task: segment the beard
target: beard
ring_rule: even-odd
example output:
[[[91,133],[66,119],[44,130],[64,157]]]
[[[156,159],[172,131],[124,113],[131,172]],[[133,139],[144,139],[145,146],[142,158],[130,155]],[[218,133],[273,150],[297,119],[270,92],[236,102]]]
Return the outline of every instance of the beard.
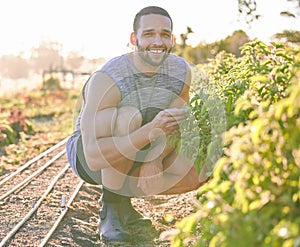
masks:
[[[161,65],[170,53],[172,49],[171,47],[168,51],[165,46],[157,47],[151,47],[154,48],[163,48],[164,50],[164,52],[162,54],[158,55],[151,54],[151,53],[148,48],[150,47],[144,48],[141,45],[140,47],[139,43],[137,39],[137,50],[139,55],[142,59],[144,61],[152,66],[157,66]]]

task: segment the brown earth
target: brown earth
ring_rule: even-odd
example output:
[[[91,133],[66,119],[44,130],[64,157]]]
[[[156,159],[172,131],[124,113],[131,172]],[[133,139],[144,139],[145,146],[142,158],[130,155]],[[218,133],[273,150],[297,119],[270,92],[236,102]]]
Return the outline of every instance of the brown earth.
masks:
[[[136,209],[144,215],[152,220],[152,227],[141,226],[137,226],[133,229],[130,229],[133,238],[133,242],[130,246],[140,247],[141,246],[156,246],[163,247],[170,246],[169,235],[175,228],[175,222],[194,212],[196,203],[195,196],[195,192],[190,192],[181,195],[159,196],[154,196],[146,198],[133,198],[132,202]],[[98,200],[101,195],[101,188],[93,185],[85,184],[71,206],[67,215],[51,240],[48,246],[74,246],[78,247],[109,246],[113,246],[104,244],[99,238],[98,223],[98,214],[100,207]]]
[[[133,198],[132,202],[135,208],[145,216],[151,219],[152,223],[152,227],[137,226],[129,231],[132,233],[133,242],[130,246],[138,247],[143,246],[165,247],[170,246],[169,235],[174,232],[176,222],[189,215],[199,209],[199,205],[196,199],[196,190],[188,193],[178,195],[160,196],[155,196],[140,198]],[[101,186],[97,186],[84,183],[75,199],[69,208],[63,220],[46,245],[47,246],[72,246],[77,247],[110,246],[105,244],[100,240],[98,228],[99,211],[101,206],[98,201],[102,193]],[[45,226],[40,223],[28,223],[26,230],[17,233],[21,236],[22,244],[20,240],[12,242],[6,246],[38,246],[38,244],[45,235]],[[43,212],[39,212],[33,217],[39,218],[40,222],[48,222],[57,218],[61,210],[59,202],[52,202],[52,209],[42,210]],[[81,181],[73,172],[69,171],[68,175],[63,179],[66,179],[59,191],[71,191],[71,187],[75,187]],[[30,197],[25,198],[18,194],[9,200],[12,201],[18,199],[19,203],[11,204],[9,210],[15,213],[20,209],[20,205],[27,205],[25,201]],[[49,177],[40,177],[38,183],[45,184],[49,181]],[[5,214],[0,214],[0,221],[3,223],[7,221]],[[30,235],[36,235],[34,241],[29,239]],[[0,209],[6,205],[6,202],[1,202]],[[66,164],[66,156],[61,162]],[[192,246],[190,241],[186,246]],[[52,199],[48,198],[50,203]],[[5,233],[3,229],[2,235]],[[12,214],[10,217],[14,218]]]

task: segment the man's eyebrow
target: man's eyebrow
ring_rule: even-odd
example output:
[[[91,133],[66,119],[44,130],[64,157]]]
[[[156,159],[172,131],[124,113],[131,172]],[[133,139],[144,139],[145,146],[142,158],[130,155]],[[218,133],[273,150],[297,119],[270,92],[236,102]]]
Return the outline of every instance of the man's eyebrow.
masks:
[[[171,30],[167,29],[163,29],[163,32],[171,33]]]
[[[144,32],[143,33],[147,32],[151,32],[155,30],[153,29],[146,29],[142,31]]]
[[[142,31],[144,32],[142,33],[149,32],[155,31],[155,29],[146,29]],[[168,33],[172,33],[171,30],[167,29],[163,29],[162,31]]]

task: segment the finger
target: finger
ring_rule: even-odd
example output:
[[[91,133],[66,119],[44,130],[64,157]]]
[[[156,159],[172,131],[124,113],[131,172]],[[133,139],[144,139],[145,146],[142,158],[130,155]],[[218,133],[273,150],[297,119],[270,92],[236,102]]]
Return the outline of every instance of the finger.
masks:
[[[169,109],[165,109],[164,112],[169,115],[174,116],[179,116],[186,115],[188,111],[186,110],[188,109],[180,109],[176,108],[173,108]]]
[[[174,118],[167,121],[169,123],[176,124],[180,124],[184,118]]]
[[[168,123],[166,127],[168,130],[169,131],[173,131],[177,129],[178,129],[179,126],[178,123],[174,122],[172,123]]]
[[[183,116],[174,116],[176,117],[172,116],[166,118],[169,118],[165,121],[169,122],[173,122],[180,123],[184,118],[185,120],[185,116],[181,115]]]

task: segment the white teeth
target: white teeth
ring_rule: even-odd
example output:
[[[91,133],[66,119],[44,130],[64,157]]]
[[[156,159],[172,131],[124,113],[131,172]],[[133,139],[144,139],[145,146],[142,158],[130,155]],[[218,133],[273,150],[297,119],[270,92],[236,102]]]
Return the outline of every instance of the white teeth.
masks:
[[[163,52],[163,50],[151,49],[150,52],[158,54]]]

